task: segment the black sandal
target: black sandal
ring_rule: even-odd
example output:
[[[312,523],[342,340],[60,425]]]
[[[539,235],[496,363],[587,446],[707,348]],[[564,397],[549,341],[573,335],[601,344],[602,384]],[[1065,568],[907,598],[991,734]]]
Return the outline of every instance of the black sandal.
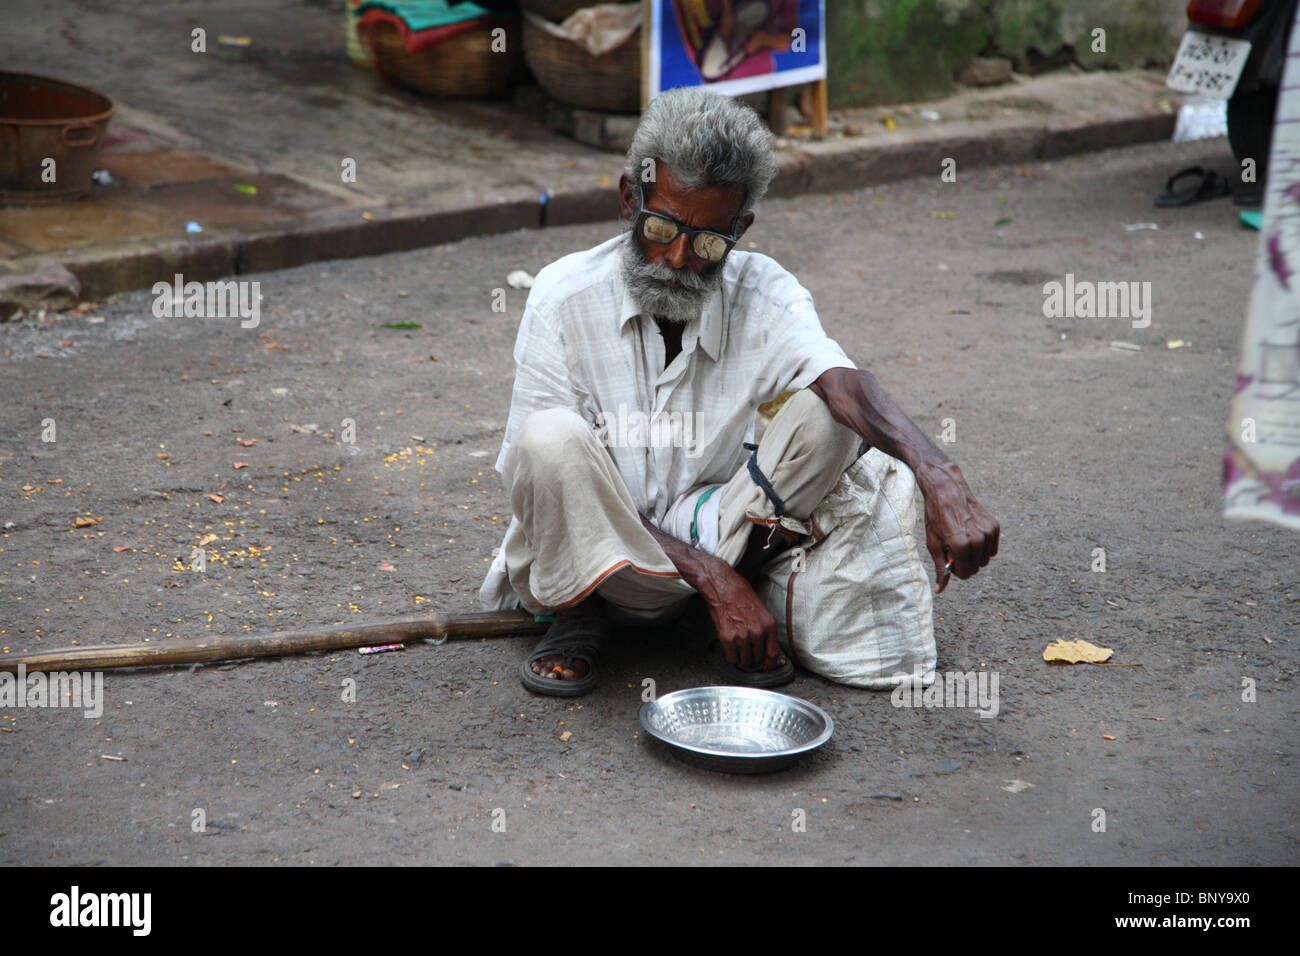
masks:
[[[527,689],[539,694],[563,697],[582,696],[597,686],[596,666],[605,647],[612,629],[610,622],[602,616],[594,615],[558,617],[521,666],[521,680]],[[583,677],[572,680],[540,676],[533,671],[531,665],[538,660],[552,656],[561,656],[567,660],[576,659],[584,661],[588,667],[588,673]]]
[[[720,643],[714,637],[713,644],[714,662],[721,676],[729,685],[767,689],[783,686],[793,681],[796,675],[794,665],[783,651],[780,657],[778,666],[770,671],[749,671],[727,661]]]
[[[1230,194],[1231,190],[1229,184],[1213,170],[1206,170],[1199,166],[1193,166],[1176,173],[1167,180],[1165,192],[1156,197],[1154,202],[1157,207],[1176,207],[1185,206],[1200,201],[1224,197]],[[1178,181],[1191,177],[1198,177],[1194,185],[1189,188],[1176,190],[1175,185]]]

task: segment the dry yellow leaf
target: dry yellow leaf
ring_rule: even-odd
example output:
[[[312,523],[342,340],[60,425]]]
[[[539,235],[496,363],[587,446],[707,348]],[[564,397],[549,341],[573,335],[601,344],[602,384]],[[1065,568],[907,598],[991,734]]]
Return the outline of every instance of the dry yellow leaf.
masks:
[[[1084,640],[1067,641],[1058,639],[1046,647],[1043,652],[1043,660],[1050,662],[1075,663],[1081,662],[1092,663],[1100,663],[1108,660],[1114,653],[1113,649],[1100,647]]]

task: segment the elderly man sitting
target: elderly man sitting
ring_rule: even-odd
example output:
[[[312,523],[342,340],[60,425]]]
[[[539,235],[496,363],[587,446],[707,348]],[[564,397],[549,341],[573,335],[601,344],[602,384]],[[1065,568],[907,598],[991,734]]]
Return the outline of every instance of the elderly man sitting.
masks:
[[[821,328],[810,293],[770,257],[736,249],[776,171],[769,136],[753,109],[697,88],[668,91],[649,104],[636,132],[619,187],[626,232],[586,251],[565,256],[540,271],[528,297],[514,352],[517,371],[503,445],[497,464],[509,495],[513,520],[481,591],[482,605],[557,615],[548,632],[520,668],[525,687],[541,693],[573,697],[595,687],[598,661],[614,620],[656,622],[678,618],[693,595],[702,599],[733,683],[775,687],[794,676],[782,652],[773,615],[753,587],[764,566],[808,530],[807,518],[868,444],[909,466],[923,495],[927,542],[943,588],[950,572],[967,579],[996,554],[999,525],[975,500],[957,466],[946,459]],[[753,446],[758,406],[788,391],[795,392]]]

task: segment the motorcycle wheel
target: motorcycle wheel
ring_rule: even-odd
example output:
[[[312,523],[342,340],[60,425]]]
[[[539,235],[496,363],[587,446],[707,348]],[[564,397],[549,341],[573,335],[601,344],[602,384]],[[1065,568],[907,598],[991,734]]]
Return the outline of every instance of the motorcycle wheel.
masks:
[[[1233,153],[1239,164],[1247,158],[1254,158],[1256,166],[1256,183],[1263,184],[1268,164],[1278,91],[1276,87],[1262,87],[1247,93],[1238,93],[1229,99],[1227,107],[1227,122],[1229,143]]]

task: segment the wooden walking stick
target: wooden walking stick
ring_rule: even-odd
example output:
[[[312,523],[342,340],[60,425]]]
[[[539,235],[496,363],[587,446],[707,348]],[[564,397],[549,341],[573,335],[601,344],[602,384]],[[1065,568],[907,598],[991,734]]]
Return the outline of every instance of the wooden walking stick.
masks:
[[[0,654],[0,672],[16,673],[20,665],[27,671],[98,670],[118,668],[186,664],[278,656],[425,640],[441,644],[451,639],[543,633],[549,626],[549,622],[536,622],[533,615],[523,610],[456,614],[435,614],[361,626],[343,625],[313,630],[166,640],[144,643],[74,647],[24,654]]]

